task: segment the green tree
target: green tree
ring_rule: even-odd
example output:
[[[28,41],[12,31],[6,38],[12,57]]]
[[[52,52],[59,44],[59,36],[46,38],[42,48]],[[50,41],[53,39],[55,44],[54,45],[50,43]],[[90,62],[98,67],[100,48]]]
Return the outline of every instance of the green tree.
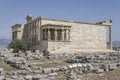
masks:
[[[10,48],[14,49],[13,52],[16,53],[20,50],[24,52],[27,50],[27,44],[22,40],[13,40],[8,46],[8,48]]]

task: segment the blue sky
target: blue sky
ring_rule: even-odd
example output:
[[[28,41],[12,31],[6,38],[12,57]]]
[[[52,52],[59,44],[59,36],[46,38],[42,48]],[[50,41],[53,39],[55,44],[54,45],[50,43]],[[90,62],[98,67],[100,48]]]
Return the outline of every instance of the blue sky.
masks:
[[[33,15],[35,18],[39,16],[44,16],[42,17],[50,18],[70,20],[78,21],[83,22],[89,22],[93,23],[105,20],[112,19],[113,21],[113,40],[116,41],[120,40],[120,0],[0,0],[0,34],[0,38],[11,38],[11,26],[17,23],[26,23],[25,17],[29,14]]]

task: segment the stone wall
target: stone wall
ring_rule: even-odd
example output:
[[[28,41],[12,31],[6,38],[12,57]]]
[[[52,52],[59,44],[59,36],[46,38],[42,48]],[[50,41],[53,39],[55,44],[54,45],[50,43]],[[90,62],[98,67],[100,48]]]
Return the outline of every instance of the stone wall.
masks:
[[[48,41],[41,41],[41,46],[40,50],[43,51],[43,50],[47,50],[48,46]]]
[[[50,51],[57,52],[62,51],[60,52],[69,51],[70,53],[70,49],[71,50],[79,51],[79,49],[84,49],[103,50],[107,49],[107,27],[105,26],[92,24],[84,23],[71,22],[67,21],[55,20],[42,18],[41,23],[41,25],[50,24],[65,25],[71,26],[70,33],[70,42],[54,42],[48,41],[48,50]]]
[[[23,35],[24,24],[14,24],[16,25],[12,26],[12,39],[15,40],[13,39],[17,39],[21,40]]]
[[[69,21],[61,20],[51,19],[39,17],[35,19],[24,25],[22,25],[21,29],[22,31],[16,35],[18,36],[30,45],[31,48],[38,49],[44,51],[42,50],[47,50],[51,52],[59,52],[57,53],[66,52],[70,53],[68,52],[74,53],[74,51],[76,51],[78,52],[82,50],[106,50],[107,48],[107,27],[109,27],[104,25],[98,24],[87,23],[79,22]],[[51,35],[52,39],[53,40],[48,40],[50,39],[43,40],[43,37],[45,37],[45,35],[43,35],[43,33],[48,34],[48,30],[51,33],[53,33],[53,35]],[[57,38],[59,38],[60,39],[56,39],[55,34],[57,34]],[[51,32],[50,31],[51,28]],[[14,31],[13,29],[12,31]],[[55,33],[56,32],[58,33]],[[66,39],[63,39],[64,38]]]

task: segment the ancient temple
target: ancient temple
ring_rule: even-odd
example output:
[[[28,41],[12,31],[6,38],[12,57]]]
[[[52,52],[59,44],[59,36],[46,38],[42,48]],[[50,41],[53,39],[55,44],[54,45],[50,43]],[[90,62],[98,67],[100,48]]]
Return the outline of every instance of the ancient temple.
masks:
[[[41,17],[41,16],[37,18],[34,18],[30,15],[29,14],[26,18],[27,22],[26,24],[16,24],[13,26],[12,27],[12,37],[13,41],[15,39],[25,40],[24,41],[29,44],[30,47],[35,49],[37,50],[44,51],[46,50],[52,53],[69,53],[85,51],[107,51],[112,50],[112,21],[110,20],[94,23],[78,22],[74,21],[62,20],[45,18]],[[106,44],[109,43],[109,46]]]

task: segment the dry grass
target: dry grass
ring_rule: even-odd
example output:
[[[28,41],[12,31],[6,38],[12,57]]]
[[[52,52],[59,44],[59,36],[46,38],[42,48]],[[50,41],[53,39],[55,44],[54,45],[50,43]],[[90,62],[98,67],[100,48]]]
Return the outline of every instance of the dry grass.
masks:
[[[16,70],[14,68],[2,61],[0,61],[0,68],[4,68],[4,70],[8,71],[12,70]]]
[[[96,74],[97,75],[92,75],[91,79],[89,80],[120,80],[120,69],[116,69],[116,70],[106,72],[103,76],[100,76]]]
[[[46,68],[51,67],[55,67],[59,66],[68,65],[70,63],[66,63],[66,62],[61,60],[61,61],[58,62],[60,63],[55,62],[51,63],[46,63],[51,60],[46,61],[45,59],[45,61],[37,60],[36,61],[34,60],[32,61],[28,62],[30,63],[39,62],[45,62],[42,64],[36,64],[36,66],[38,66]]]

